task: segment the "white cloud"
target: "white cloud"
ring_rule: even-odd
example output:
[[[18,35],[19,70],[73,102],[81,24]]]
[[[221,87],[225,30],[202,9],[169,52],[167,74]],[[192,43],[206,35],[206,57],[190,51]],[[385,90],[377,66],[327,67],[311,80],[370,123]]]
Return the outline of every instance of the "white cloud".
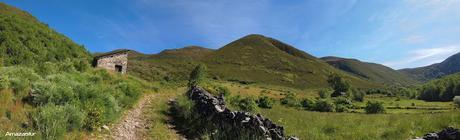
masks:
[[[432,48],[420,49],[409,52],[407,56],[400,60],[394,61],[385,62],[384,65],[399,69],[399,68],[403,68],[408,66],[415,67],[424,66],[436,63],[438,63],[444,60],[450,56],[460,52],[460,45],[450,45],[448,46],[440,47],[436,48]]]

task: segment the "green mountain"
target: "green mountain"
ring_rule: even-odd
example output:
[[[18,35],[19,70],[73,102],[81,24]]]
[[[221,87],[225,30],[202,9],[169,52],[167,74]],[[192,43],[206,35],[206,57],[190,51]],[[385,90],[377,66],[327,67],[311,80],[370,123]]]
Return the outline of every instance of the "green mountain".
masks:
[[[460,52],[456,54],[449,57],[445,60],[440,63],[433,64],[428,66],[416,68],[401,69],[400,71],[409,75],[420,81],[427,81],[433,79],[439,78],[443,76],[455,73],[460,72]]]
[[[324,57],[320,58],[333,66],[349,73],[374,82],[382,83],[390,85],[410,85],[414,84],[418,82],[409,76],[405,74],[383,65],[374,63],[364,62],[354,59],[343,58],[337,57]]]
[[[4,61],[0,62],[7,66],[20,64],[21,65],[34,65],[48,61],[58,62],[68,58],[83,58],[89,60],[91,57],[84,47],[75,43],[70,39],[48,27],[48,25],[42,23],[28,13],[0,2],[0,59]]]
[[[232,81],[236,81],[244,83],[259,83],[285,86],[301,88],[318,88],[327,86],[327,77],[332,73],[339,73],[357,87],[374,87],[379,86],[378,84],[359,78],[341,71],[331,66],[319,59],[280,41],[260,35],[249,35],[232,42],[217,50],[211,50],[199,47],[188,47],[180,49],[168,50],[162,52],[158,54],[150,55],[133,52],[129,59],[129,72],[134,75],[140,76],[148,80],[173,80],[182,81],[187,79],[189,73],[194,66],[199,63],[205,63],[208,67],[211,78]]]

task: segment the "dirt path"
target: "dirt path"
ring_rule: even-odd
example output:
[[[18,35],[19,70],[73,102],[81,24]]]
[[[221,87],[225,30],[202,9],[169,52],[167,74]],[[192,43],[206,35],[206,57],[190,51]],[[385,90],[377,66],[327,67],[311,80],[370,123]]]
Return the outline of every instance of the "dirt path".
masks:
[[[126,112],[125,113],[122,119],[116,124],[112,127],[111,137],[116,140],[136,140],[145,138],[148,128],[147,118],[143,116],[143,110],[147,108],[153,101],[151,101],[155,98],[154,94],[150,94],[145,96],[144,96],[132,109]]]
[[[133,108],[125,112],[124,113],[122,118],[116,123],[108,127],[104,126],[102,132],[95,136],[91,136],[93,137],[89,139],[98,139],[96,140],[102,139],[107,140],[105,139],[124,140],[138,140],[147,139],[148,130],[149,128],[148,117],[145,116],[144,110],[151,106],[155,96],[154,94],[147,94],[139,100],[137,104],[133,106]]]

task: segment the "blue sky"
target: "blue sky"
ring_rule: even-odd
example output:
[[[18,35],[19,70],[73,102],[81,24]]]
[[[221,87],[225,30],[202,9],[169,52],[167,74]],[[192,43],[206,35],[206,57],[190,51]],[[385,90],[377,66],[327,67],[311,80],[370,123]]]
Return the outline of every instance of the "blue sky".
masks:
[[[145,53],[157,53],[164,49],[179,48],[190,45],[197,45],[209,48],[218,48],[245,35],[255,33],[276,38],[318,57],[329,56],[335,56],[355,58],[365,61],[380,63],[396,69],[422,66],[442,61],[449,56],[460,51],[460,1],[450,0],[334,0],[291,0],[287,1],[275,0],[64,0],[0,0],[1,1],[27,11],[51,27],[69,37],[78,43],[82,44],[92,52],[103,52],[121,48],[133,49]]]

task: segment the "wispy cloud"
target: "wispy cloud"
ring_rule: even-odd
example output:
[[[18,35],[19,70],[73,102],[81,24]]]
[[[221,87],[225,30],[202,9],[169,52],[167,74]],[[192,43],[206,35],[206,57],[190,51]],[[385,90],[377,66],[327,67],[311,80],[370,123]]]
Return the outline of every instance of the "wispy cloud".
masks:
[[[403,39],[403,41],[409,44],[416,44],[424,42],[426,39],[425,37],[418,35],[410,35],[412,36],[408,36],[408,37]]]
[[[409,52],[407,56],[399,60],[386,62],[383,64],[394,68],[400,69],[398,68],[400,68],[408,66],[424,66],[436,63],[438,63],[444,60],[448,57],[459,52],[460,52],[460,45],[451,45],[447,46],[434,48],[420,49]]]

